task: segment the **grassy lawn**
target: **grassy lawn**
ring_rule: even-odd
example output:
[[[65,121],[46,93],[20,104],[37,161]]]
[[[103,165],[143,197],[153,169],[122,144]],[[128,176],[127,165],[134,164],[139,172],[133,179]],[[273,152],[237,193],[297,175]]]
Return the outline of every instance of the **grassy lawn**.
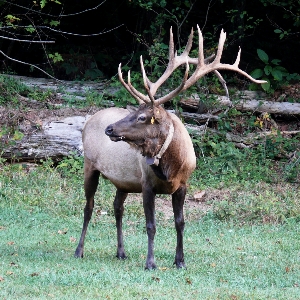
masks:
[[[75,259],[73,256],[81,231],[84,202],[81,175],[66,177],[62,172],[45,165],[29,171],[21,166],[2,167],[0,178],[0,299],[7,299],[300,299],[300,224],[295,217],[286,218],[284,222],[238,222],[233,219],[220,220],[218,206],[211,205],[211,209],[204,213],[196,208],[194,213],[190,213],[191,208],[186,206],[185,255],[187,269],[177,270],[173,265],[175,250],[175,231],[172,218],[166,218],[158,206],[158,219],[155,252],[158,269],[153,271],[145,271],[144,266],[147,247],[147,239],[140,200],[129,200],[125,208],[126,212],[124,223],[125,243],[128,259],[122,261],[115,258],[116,246],[116,233],[112,209],[113,187],[101,179],[94,215],[87,234],[84,259]],[[299,191],[296,187],[288,198],[294,197],[292,203],[299,205]],[[243,199],[245,195],[234,191],[232,195]]]

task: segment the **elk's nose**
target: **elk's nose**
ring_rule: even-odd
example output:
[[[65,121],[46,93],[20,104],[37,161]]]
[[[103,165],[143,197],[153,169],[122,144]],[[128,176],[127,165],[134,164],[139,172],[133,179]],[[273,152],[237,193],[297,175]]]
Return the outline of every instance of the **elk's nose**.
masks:
[[[114,126],[110,125],[105,129],[105,134],[109,136],[113,134],[113,127]]]

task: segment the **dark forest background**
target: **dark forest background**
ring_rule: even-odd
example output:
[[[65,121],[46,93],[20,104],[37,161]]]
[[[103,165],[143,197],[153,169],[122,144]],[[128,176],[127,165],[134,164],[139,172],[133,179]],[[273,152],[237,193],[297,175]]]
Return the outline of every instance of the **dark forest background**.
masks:
[[[1,38],[0,43],[0,67],[2,72],[28,76],[45,77],[46,75],[30,65],[35,65],[60,79],[92,79],[108,78],[116,74],[119,62],[138,71],[140,54],[147,59],[152,59],[157,64],[164,64],[168,54],[169,29],[172,25],[177,49],[184,47],[192,26],[195,30],[197,23],[203,32],[205,53],[208,55],[216,51],[220,32],[222,28],[228,33],[222,61],[228,63],[234,63],[239,46],[242,48],[241,68],[249,73],[255,69],[264,67],[274,59],[276,64],[285,68],[291,74],[300,72],[299,54],[300,44],[300,5],[298,0],[277,1],[273,0],[220,0],[166,1],[162,0],[144,1],[127,0],[117,1],[73,1],[49,1],[45,0],[39,1],[12,1],[0,1]],[[269,61],[264,63],[257,53],[257,49],[261,49],[268,55]],[[32,43],[38,41],[55,41],[55,43]],[[155,66],[148,62],[148,68]]]

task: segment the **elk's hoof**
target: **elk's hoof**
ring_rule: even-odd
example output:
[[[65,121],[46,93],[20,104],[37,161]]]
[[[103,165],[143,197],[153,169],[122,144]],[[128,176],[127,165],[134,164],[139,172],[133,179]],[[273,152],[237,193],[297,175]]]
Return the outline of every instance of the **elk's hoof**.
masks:
[[[146,262],[145,269],[146,270],[153,270],[157,268],[156,264],[153,262]]]
[[[176,265],[177,269],[186,268],[186,266],[184,262],[185,261],[181,261],[177,262],[175,260],[174,265]]]
[[[127,255],[126,257],[125,253],[121,254],[117,254],[116,257],[121,260],[122,258],[123,260],[127,259]]]
[[[77,258],[83,258],[84,254],[83,256],[83,251],[79,249],[76,249],[75,254],[74,252],[74,257]]]

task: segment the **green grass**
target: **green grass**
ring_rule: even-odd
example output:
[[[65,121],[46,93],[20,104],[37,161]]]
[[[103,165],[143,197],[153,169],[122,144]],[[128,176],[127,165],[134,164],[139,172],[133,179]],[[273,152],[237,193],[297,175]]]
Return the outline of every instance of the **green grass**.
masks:
[[[124,224],[125,243],[128,259],[122,261],[115,258],[116,248],[116,234],[114,218],[112,213],[113,187],[105,181],[101,179],[94,214],[87,234],[84,259],[75,259],[73,256],[81,230],[84,201],[81,174],[68,177],[46,164],[31,171],[21,166],[2,166],[0,178],[0,299],[7,299],[249,299],[300,299],[300,223],[294,218],[288,218],[281,224],[265,224],[261,222],[241,224],[234,218],[221,222],[213,209],[204,215],[195,213],[187,218],[185,234],[185,256],[187,269],[177,270],[173,265],[175,250],[175,233],[173,220],[164,218],[158,213],[157,235],[155,241],[155,252],[158,269],[153,271],[145,271],[144,266],[147,247],[147,237],[145,231],[145,224],[140,201],[136,203],[131,200],[127,203]],[[101,215],[100,210],[108,211],[108,215]]]

